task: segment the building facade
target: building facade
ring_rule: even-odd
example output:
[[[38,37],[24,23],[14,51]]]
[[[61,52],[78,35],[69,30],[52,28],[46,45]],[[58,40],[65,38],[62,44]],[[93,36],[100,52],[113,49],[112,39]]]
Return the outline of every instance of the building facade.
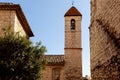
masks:
[[[0,34],[3,35],[4,35],[4,30],[6,30],[11,29],[9,30],[15,33],[19,32],[18,33],[21,35],[19,36],[23,36],[27,38],[34,36],[32,31],[27,21],[21,8],[19,4],[7,3],[0,3]]]
[[[65,42],[64,55],[45,55],[46,60],[47,58],[48,63],[46,68],[42,72],[43,75],[42,80],[82,80],[82,55],[81,38],[81,24],[82,16],[80,12],[73,6],[65,13],[64,18],[65,16]],[[21,8],[19,4],[7,3],[0,3],[0,34],[4,36],[4,31],[10,29],[11,32],[17,33],[17,31],[20,35],[21,36],[28,38],[34,36],[27,21]]]
[[[65,19],[65,44],[64,53],[65,51],[64,55],[47,55],[45,56],[48,61],[48,64],[46,68],[42,72],[43,76],[42,80],[82,80],[82,55],[81,38],[81,24],[82,16],[80,12],[73,6],[65,13],[64,17]]]
[[[91,70],[91,74],[92,80],[120,80],[120,0],[91,0],[91,23],[89,28],[90,32],[90,52]]]

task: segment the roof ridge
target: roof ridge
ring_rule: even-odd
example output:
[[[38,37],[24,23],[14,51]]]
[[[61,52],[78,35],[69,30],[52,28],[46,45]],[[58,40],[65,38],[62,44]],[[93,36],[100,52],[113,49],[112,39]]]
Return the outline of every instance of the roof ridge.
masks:
[[[75,6],[72,6],[65,14],[64,16],[82,16],[82,15],[79,11]]]

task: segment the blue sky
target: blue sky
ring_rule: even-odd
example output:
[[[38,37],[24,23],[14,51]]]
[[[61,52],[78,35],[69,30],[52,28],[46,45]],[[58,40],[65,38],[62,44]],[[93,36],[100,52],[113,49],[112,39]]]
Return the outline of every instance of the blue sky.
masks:
[[[74,1],[74,5],[82,14],[82,48],[83,48],[82,55],[83,72],[83,76],[88,75],[90,75],[90,58],[89,41],[89,30],[88,28],[90,24],[90,1],[88,0],[0,0],[2,2],[10,2],[20,4],[25,15],[28,21],[35,36],[32,38],[30,39],[34,42],[36,42],[41,41],[43,45],[45,45],[47,48],[47,53],[45,54],[63,54],[64,52],[64,15],[68,9],[72,6],[72,1]]]

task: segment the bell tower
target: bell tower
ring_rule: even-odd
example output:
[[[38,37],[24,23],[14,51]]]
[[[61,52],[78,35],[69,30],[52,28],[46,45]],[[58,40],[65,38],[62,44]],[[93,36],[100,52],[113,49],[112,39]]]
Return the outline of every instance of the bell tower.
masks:
[[[65,55],[65,80],[82,80],[82,54],[81,39],[81,24],[82,16],[80,12],[73,6],[65,13],[64,17],[65,19],[65,49],[64,47]]]

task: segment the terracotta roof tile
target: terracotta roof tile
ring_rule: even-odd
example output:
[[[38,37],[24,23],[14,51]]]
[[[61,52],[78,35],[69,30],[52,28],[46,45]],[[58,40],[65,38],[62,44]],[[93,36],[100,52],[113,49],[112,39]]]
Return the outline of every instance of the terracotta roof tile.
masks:
[[[82,15],[73,5],[65,14],[64,16],[82,16]]]
[[[64,64],[64,55],[45,55],[46,60],[47,58],[48,64],[48,65],[52,65],[52,66],[56,65],[63,66]]]

